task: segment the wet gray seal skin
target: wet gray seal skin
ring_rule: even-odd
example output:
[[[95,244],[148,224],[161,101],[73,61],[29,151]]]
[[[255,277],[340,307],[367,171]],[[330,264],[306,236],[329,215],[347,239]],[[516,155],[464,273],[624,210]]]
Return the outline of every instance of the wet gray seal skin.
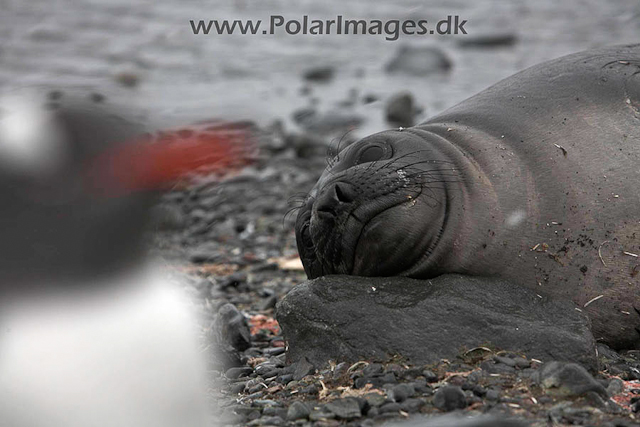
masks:
[[[571,299],[590,315],[595,338],[618,349],[640,347],[640,257],[640,175],[640,44],[585,51],[534,66],[500,82],[439,115],[415,127],[378,133],[354,143],[338,154],[313,188],[298,216],[296,226],[297,244],[307,275],[311,278],[329,274],[430,278],[447,273],[498,277],[535,289],[538,293]]]

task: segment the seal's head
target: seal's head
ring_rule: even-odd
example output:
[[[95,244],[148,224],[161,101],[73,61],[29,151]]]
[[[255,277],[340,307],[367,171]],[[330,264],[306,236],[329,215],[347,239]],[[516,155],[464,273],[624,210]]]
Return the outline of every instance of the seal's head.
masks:
[[[411,276],[416,268],[424,269],[425,262],[439,242],[448,217],[448,194],[452,183],[460,179],[455,165],[433,144],[426,141],[423,134],[410,130],[387,131],[372,135],[350,145],[338,154],[311,191],[297,218],[296,231],[298,250],[309,279],[329,274],[347,274],[365,276],[387,276],[400,275]],[[437,269],[433,269],[433,276],[437,275]]]

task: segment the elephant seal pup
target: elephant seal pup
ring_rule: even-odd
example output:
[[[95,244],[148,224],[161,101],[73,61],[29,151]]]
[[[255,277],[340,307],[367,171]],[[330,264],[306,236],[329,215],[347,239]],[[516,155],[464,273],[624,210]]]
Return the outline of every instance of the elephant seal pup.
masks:
[[[377,133],[352,144],[339,153],[311,191],[295,222],[299,252],[309,279],[328,274],[347,274],[363,276],[405,276],[425,279],[448,273],[499,277],[536,290],[539,294],[571,299],[590,315],[595,338],[617,349],[640,347],[640,110],[640,44],[585,51],[534,66],[500,82],[439,115],[415,127]]]

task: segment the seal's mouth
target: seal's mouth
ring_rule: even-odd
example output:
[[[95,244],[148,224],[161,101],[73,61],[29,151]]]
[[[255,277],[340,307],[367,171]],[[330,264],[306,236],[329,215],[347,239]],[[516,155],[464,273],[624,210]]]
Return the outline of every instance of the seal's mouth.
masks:
[[[305,231],[304,225],[301,235],[302,245],[301,255],[309,278],[314,278],[328,274],[343,274],[369,276],[379,276],[393,274],[390,268],[379,268],[385,264],[375,260],[389,250],[388,246],[397,244],[392,223],[402,223],[405,212],[399,211],[408,201],[406,197],[395,196],[375,200],[339,213],[313,208]]]
[[[385,276],[380,260],[375,261],[381,253],[386,253],[390,250],[397,250],[398,246],[393,244],[393,234],[389,235],[388,230],[394,222],[400,222],[405,218],[402,218],[402,207],[408,201],[401,201],[383,210],[372,217],[363,225],[357,238],[354,245],[353,255],[350,274],[360,276]]]

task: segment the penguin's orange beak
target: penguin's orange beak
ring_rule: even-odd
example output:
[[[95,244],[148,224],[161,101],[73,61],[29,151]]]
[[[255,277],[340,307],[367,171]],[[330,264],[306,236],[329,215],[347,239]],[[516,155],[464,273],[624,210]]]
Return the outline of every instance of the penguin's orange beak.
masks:
[[[169,185],[190,172],[209,173],[222,173],[248,165],[253,159],[249,133],[244,131],[225,132],[222,128],[217,130],[198,134],[183,132],[172,133],[164,132],[156,138],[147,136],[125,144],[121,144],[117,149],[103,154],[91,166],[92,187],[101,195],[112,196],[120,196],[135,192],[160,189]]]

